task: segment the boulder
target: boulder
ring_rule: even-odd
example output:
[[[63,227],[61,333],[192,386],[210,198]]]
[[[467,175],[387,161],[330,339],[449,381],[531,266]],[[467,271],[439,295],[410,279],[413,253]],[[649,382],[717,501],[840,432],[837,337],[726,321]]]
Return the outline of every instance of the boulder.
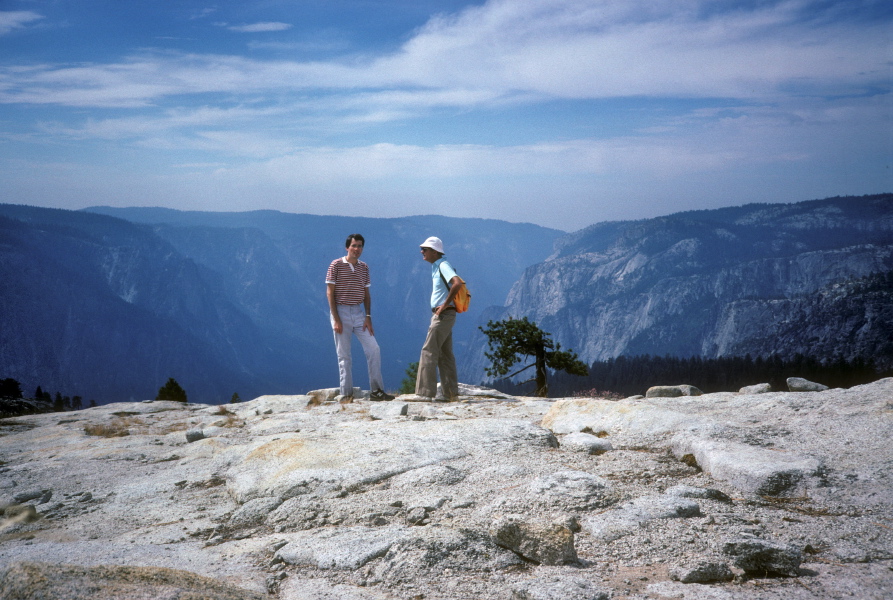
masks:
[[[646,398],[672,397],[691,396],[699,396],[704,393],[694,386],[682,384],[684,385],[664,386],[654,386],[648,389],[645,395]]]
[[[772,392],[772,386],[768,383],[762,383],[758,384],[747,386],[740,388],[739,393],[742,394],[746,394],[750,395],[755,394],[760,394]]]
[[[673,438],[672,447],[674,455],[681,460],[690,455],[701,469],[715,478],[730,483],[740,490],[757,495],[780,496],[795,494],[805,482],[805,477],[818,475],[822,468],[822,462],[812,457],[799,455],[794,453],[782,453],[758,447],[722,440],[713,440],[680,435]]]
[[[559,565],[575,563],[577,559],[574,543],[574,533],[562,522],[532,522],[519,515],[509,515],[498,518],[491,526],[490,534],[497,544],[514,552],[527,560],[546,565]]]
[[[666,398],[679,397],[683,396],[683,393],[679,386],[653,386],[646,391],[645,398]]]
[[[561,447],[573,451],[580,452],[591,455],[600,455],[613,449],[612,444],[606,440],[590,434],[581,432],[565,435],[560,441]]]
[[[789,377],[786,381],[788,387],[791,392],[818,392],[828,390],[830,387],[818,383],[812,382],[803,378],[795,377]]]
[[[802,557],[802,551],[793,545],[781,544],[758,538],[752,538],[748,537],[731,540],[724,543],[722,549],[723,553],[731,557],[734,565],[742,569],[747,573],[757,575],[775,575],[798,576]]]
[[[29,501],[39,499],[51,490],[30,490],[28,491],[19,493],[13,496],[13,502],[17,504],[21,504]]]
[[[373,420],[392,419],[407,415],[408,411],[408,404],[404,402],[389,402],[385,403],[374,403],[369,406],[369,415]]]
[[[688,563],[674,566],[669,569],[669,574],[672,579],[684,583],[697,583],[702,584],[729,581],[734,578],[734,574],[728,565],[724,561],[703,559],[692,563]]]

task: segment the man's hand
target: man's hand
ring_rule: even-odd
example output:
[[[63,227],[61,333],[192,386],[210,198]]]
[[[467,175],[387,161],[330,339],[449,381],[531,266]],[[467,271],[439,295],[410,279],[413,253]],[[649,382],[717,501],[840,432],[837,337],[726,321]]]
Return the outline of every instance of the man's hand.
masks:
[[[343,331],[343,326],[340,320],[335,318],[333,326],[333,329],[336,334],[341,334]]]
[[[366,316],[364,322],[363,330],[368,330],[370,334],[374,337],[374,331],[371,319],[371,316]]]

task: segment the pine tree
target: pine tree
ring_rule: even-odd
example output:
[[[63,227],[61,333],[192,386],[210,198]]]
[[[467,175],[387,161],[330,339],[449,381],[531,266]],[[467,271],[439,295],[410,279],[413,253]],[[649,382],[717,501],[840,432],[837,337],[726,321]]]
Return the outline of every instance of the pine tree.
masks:
[[[402,380],[401,385],[398,391],[401,394],[410,394],[415,392],[416,383],[418,371],[419,362],[411,362],[405,371],[406,377]]]
[[[241,399],[238,393],[234,392],[231,398],[230,403],[233,404],[240,403]]]
[[[540,329],[535,323],[524,317],[520,319],[511,318],[500,321],[488,321],[486,328],[478,327],[488,338],[489,352],[485,352],[485,356],[492,362],[492,367],[484,369],[489,376],[510,378],[531,367],[535,367],[535,377],[529,381],[536,381],[535,396],[548,397],[547,368],[582,376],[588,375],[587,366],[579,360],[574,351],[562,351],[560,344],[553,341],[549,334]],[[526,356],[533,357],[533,362],[513,373],[508,374],[512,367]]]
[[[7,398],[19,399],[23,397],[19,381],[12,378],[8,378],[0,380],[0,397]]]
[[[169,378],[166,384],[159,389],[158,394],[155,399],[158,400],[166,400],[177,401],[187,403],[187,395],[185,391],[177,382],[174,378]]]

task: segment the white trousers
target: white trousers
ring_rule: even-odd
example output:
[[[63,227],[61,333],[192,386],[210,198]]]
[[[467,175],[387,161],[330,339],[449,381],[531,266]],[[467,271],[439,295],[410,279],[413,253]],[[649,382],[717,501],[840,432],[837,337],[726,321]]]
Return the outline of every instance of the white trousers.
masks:
[[[366,357],[370,383],[370,391],[384,390],[381,372],[381,361],[380,348],[374,336],[367,330],[363,329],[365,321],[365,308],[362,303],[355,305],[336,305],[342,325],[342,334],[334,333],[334,319],[329,316],[332,324],[338,361],[340,382],[340,394],[353,396],[351,344],[353,334],[357,337],[361,344]]]

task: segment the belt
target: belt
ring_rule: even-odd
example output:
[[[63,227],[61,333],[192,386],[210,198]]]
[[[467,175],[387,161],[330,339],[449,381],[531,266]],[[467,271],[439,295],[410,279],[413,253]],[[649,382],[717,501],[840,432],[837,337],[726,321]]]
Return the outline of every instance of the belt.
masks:
[[[444,308],[444,311],[451,310],[455,311],[456,309],[456,308],[452,306],[447,306],[449,307]],[[433,309],[432,307],[432,313],[436,311],[438,307],[434,307]]]

